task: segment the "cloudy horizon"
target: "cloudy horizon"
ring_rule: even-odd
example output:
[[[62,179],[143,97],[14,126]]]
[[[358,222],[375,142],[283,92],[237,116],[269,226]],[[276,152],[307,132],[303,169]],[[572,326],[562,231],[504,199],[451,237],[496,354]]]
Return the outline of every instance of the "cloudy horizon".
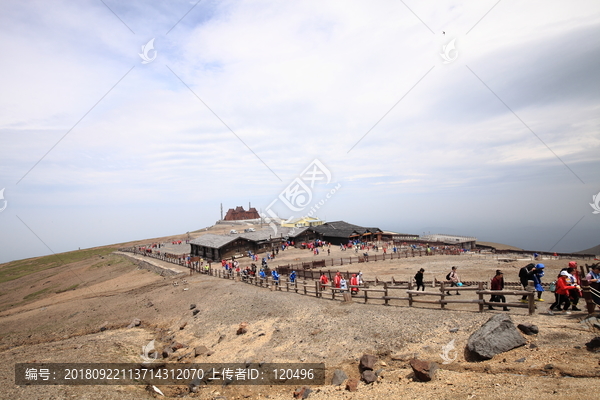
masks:
[[[600,189],[600,2],[525,1],[439,2],[396,1],[360,2],[173,1],[167,4],[144,1],[87,0],[82,2],[5,1],[2,6],[0,34],[3,43],[0,106],[0,190],[4,188],[5,209],[0,212],[1,262],[66,251],[188,232],[212,225],[224,209],[251,204],[262,211],[316,158],[331,172],[331,183],[314,188],[316,202],[338,183],[339,188],[318,211],[317,217],[406,233],[442,233],[464,235],[532,250],[573,252],[600,244],[600,217],[589,204]],[[308,210],[293,211],[279,201],[272,210],[283,218],[305,215]]]

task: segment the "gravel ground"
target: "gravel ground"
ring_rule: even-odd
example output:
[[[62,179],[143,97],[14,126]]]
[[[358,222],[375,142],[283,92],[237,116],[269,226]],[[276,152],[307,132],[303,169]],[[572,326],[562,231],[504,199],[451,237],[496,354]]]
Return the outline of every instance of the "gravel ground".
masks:
[[[461,352],[469,336],[493,314],[459,309],[419,308],[400,303],[387,307],[377,304],[345,303],[256,287],[239,282],[201,275],[164,277],[120,263],[120,277],[91,286],[94,291],[79,289],[4,312],[0,325],[4,350],[0,352],[0,381],[3,387],[0,397],[9,399],[56,398],[117,399],[150,398],[156,396],[138,386],[55,386],[21,387],[13,385],[15,362],[139,362],[142,347],[154,338],[157,347],[164,345],[168,336],[191,347],[205,345],[213,354],[196,357],[195,362],[324,362],[327,368],[327,385],[313,388],[310,399],[385,399],[406,397],[427,399],[504,398],[529,398],[533,388],[537,395],[552,395],[556,398],[595,398],[594,388],[600,375],[598,355],[586,351],[584,344],[597,334],[591,328],[578,322],[584,315],[558,316],[513,314],[514,323],[530,322],[540,326],[540,334],[528,338],[528,345],[481,363],[468,363]],[[189,394],[186,387],[164,386],[162,390],[169,397],[187,396],[192,398],[217,399],[251,398],[291,399],[294,387],[238,386],[200,388],[199,393]],[[377,355],[382,377],[373,385],[359,384],[358,392],[351,393],[329,384],[334,368],[342,369],[351,377],[358,377],[358,359],[365,353]],[[428,383],[413,382],[407,359],[414,356],[441,364],[436,380]],[[454,339],[458,351],[456,362],[442,365],[441,348]],[[431,263],[427,268],[443,270],[449,261],[425,256],[418,261]],[[475,275],[477,266],[465,258],[460,268]],[[248,323],[248,332],[237,336],[236,332],[241,322]],[[127,324],[136,317],[143,321],[138,328],[126,328]],[[37,343],[28,342],[27,336],[37,334]],[[415,269],[419,266],[413,263],[396,267]],[[189,306],[196,303],[197,315],[193,315]],[[116,291],[116,282],[123,286]]]

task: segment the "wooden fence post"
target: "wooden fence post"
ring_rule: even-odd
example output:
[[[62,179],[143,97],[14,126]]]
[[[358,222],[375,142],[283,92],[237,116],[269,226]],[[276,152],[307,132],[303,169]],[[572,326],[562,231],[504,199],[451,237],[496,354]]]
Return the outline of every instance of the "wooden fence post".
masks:
[[[306,281],[303,281],[303,291],[304,293],[302,294],[306,295],[307,294]]]
[[[441,282],[440,286],[440,290],[442,294],[440,299],[441,303],[441,308],[444,309],[445,309],[445,304],[443,301],[445,298],[445,282]]]
[[[384,282],[384,305],[389,305],[388,292],[387,282]]]
[[[480,313],[484,311],[484,296],[481,292],[479,295],[479,311]],[[478,287],[479,291],[482,291],[484,289],[484,285],[483,282],[478,282]]]
[[[535,312],[535,300],[534,296],[535,292],[534,282],[529,280],[527,290],[530,292],[528,296],[528,305],[529,315],[533,315]]]
[[[320,296],[320,281],[316,280],[318,281],[315,281],[315,292],[316,292],[315,294],[318,299]]]

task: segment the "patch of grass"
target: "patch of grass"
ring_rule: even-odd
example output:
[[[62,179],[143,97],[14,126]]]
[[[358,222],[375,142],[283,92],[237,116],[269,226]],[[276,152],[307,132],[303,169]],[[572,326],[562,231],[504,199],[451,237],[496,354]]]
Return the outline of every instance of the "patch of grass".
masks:
[[[30,300],[31,300],[49,291],[50,291],[51,288],[47,288],[31,293],[25,296],[23,299],[27,301]]]
[[[30,259],[20,260],[7,263],[0,265],[0,283],[13,280],[41,271],[99,256],[105,256],[113,252],[115,248],[99,248],[75,251],[53,255]]]
[[[75,290],[79,285],[80,284],[75,284],[63,289],[61,289],[55,292],[56,293],[58,294],[61,293],[71,290]]]

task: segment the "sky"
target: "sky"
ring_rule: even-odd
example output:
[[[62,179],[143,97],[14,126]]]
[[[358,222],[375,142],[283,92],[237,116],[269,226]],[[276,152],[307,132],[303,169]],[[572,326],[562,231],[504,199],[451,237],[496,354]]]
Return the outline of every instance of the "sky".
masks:
[[[268,2],[264,1],[20,1],[3,0],[0,9],[0,191],[0,262],[135,240],[179,234],[213,225],[220,217],[220,210],[251,204],[263,213],[285,218],[312,215],[328,221],[339,220],[404,233],[439,233],[463,235],[533,250],[571,252],[600,244],[600,174],[600,3],[596,1],[417,1],[413,0]]]

